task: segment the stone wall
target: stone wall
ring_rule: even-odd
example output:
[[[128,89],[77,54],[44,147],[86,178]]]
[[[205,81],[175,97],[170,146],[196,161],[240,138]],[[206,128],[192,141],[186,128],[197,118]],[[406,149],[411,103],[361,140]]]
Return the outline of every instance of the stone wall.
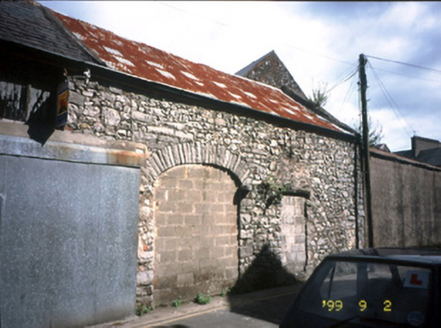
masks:
[[[229,172],[239,184],[248,186],[249,192],[238,193],[238,236],[239,258],[238,268],[240,276],[244,276],[259,256],[271,254],[271,260],[282,262],[284,249],[281,216],[281,205],[276,203],[271,205],[260,187],[270,179],[277,186],[283,186],[292,191],[299,192],[306,205],[305,216],[305,266],[308,271],[317,265],[326,254],[356,247],[356,225],[363,232],[363,219],[360,202],[358,221],[356,223],[355,149],[354,144],[313,133],[276,126],[261,120],[158,98],[96,82],[71,81],[71,92],[68,127],[79,133],[91,133],[106,139],[123,139],[144,143],[152,155],[142,173],[140,191],[140,212],[138,262],[138,299],[147,303],[153,301],[153,281],[155,262],[154,182],[167,170],[180,165],[199,164],[218,167]],[[362,244],[363,236],[358,236]]]
[[[270,85],[280,89],[283,87],[287,87],[296,92],[296,94],[305,99],[307,99],[307,97],[296,82],[291,74],[282,62],[274,51],[272,51],[254,63],[254,65],[251,70],[243,73],[242,74],[240,70],[237,74],[248,78],[257,81]]]

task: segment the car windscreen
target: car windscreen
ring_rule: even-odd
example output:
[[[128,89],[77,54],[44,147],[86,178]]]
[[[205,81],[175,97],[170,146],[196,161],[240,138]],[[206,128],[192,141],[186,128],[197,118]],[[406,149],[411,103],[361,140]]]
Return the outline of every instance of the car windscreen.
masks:
[[[405,327],[419,326],[426,322],[431,298],[432,273],[430,269],[423,267],[374,262],[335,260],[322,262],[303,290],[295,305],[296,309],[326,318],[334,319],[343,322],[353,322],[373,321],[394,324]]]

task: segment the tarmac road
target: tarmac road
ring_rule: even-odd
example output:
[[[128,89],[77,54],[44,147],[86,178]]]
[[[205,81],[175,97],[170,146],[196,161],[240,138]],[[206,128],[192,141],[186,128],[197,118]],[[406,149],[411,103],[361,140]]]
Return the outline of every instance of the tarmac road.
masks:
[[[215,328],[219,327],[228,328],[249,328],[278,327],[285,312],[293,297],[301,287],[301,282],[295,285],[266,290],[245,294],[224,297],[216,296],[208,305],[200,305],[193,303],[183,304],[177,308],[169,307],[163,307],[156,309],[149,314],[143,316],[92,327],[96,328],[109,328],[113,327],[132,328],[145,328],[149,327],[160,328]]]

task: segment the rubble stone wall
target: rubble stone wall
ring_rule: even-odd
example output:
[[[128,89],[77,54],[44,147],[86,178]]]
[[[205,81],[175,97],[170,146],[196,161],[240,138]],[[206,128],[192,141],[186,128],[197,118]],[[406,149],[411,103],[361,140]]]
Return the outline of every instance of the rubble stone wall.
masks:
[[[358,222],[356,222],[355,178],[356,152],[352,143],[312,133],[273,125],[261,120],[158,98],[92,81],[87,83],[72,80],[70,84],[71,89],[68,127],[79,133],[94,134],[106,139],[127,140],[144,143],[151,155],[147,164],[142,170],[140,191],[138,266],[138,300],[146,303],[153,302],[153,282],[155,262],[154,182],[168,169],[182,165],[199,164],[221,168],[229,172],[246,191],[239,192],[237,201],[238,247],[238,273],[243,278],[260,256],[271,255],[273,260],[281,263],[284,258],[282,211],[283,203],[270,202],[269,193],[263,192],[262,186],[282,187],[286,190],[299,192],[305,204],[305,262],[295,274],[301,275],[313,268],[329,253],[354,248],[356,244],[356,224],[363,233],[363,220],[362,202],[358,203]],[[364,238],[362,233],[358,236],[362,247]]]

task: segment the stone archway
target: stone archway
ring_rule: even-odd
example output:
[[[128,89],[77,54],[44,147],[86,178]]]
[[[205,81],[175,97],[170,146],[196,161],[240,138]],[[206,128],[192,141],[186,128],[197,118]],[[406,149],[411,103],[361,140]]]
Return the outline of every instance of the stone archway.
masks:
[[[148,160],[148,164],[146,168],[143,172],[146,178],[152,183],[157,179],[157,177],[167,170],[179,165],[196,164],[211,165],[224,168],[233,174],[240,184],[249,184],[248,177],[250,173],[246,163],[242,160],[241,156],[232,153],[223,146],[208,144],[197,143],[191,143],[175,144],[155,151]]]
[[[169,302],[178,297],[185,299],[192,299],[200,292],[208,294],[220,293],[224,288],[231,287],[235,282],[238,276],[238,242],[237,209],[233,203],[234,195],[237,190],[237,185],[228,173],[215,167],[203,165],[180,165],[166,171],[157,178],[154,185],[154,197],[155,205],[154,218],[156,227],[154,273],[154,297],[156,305]]]

